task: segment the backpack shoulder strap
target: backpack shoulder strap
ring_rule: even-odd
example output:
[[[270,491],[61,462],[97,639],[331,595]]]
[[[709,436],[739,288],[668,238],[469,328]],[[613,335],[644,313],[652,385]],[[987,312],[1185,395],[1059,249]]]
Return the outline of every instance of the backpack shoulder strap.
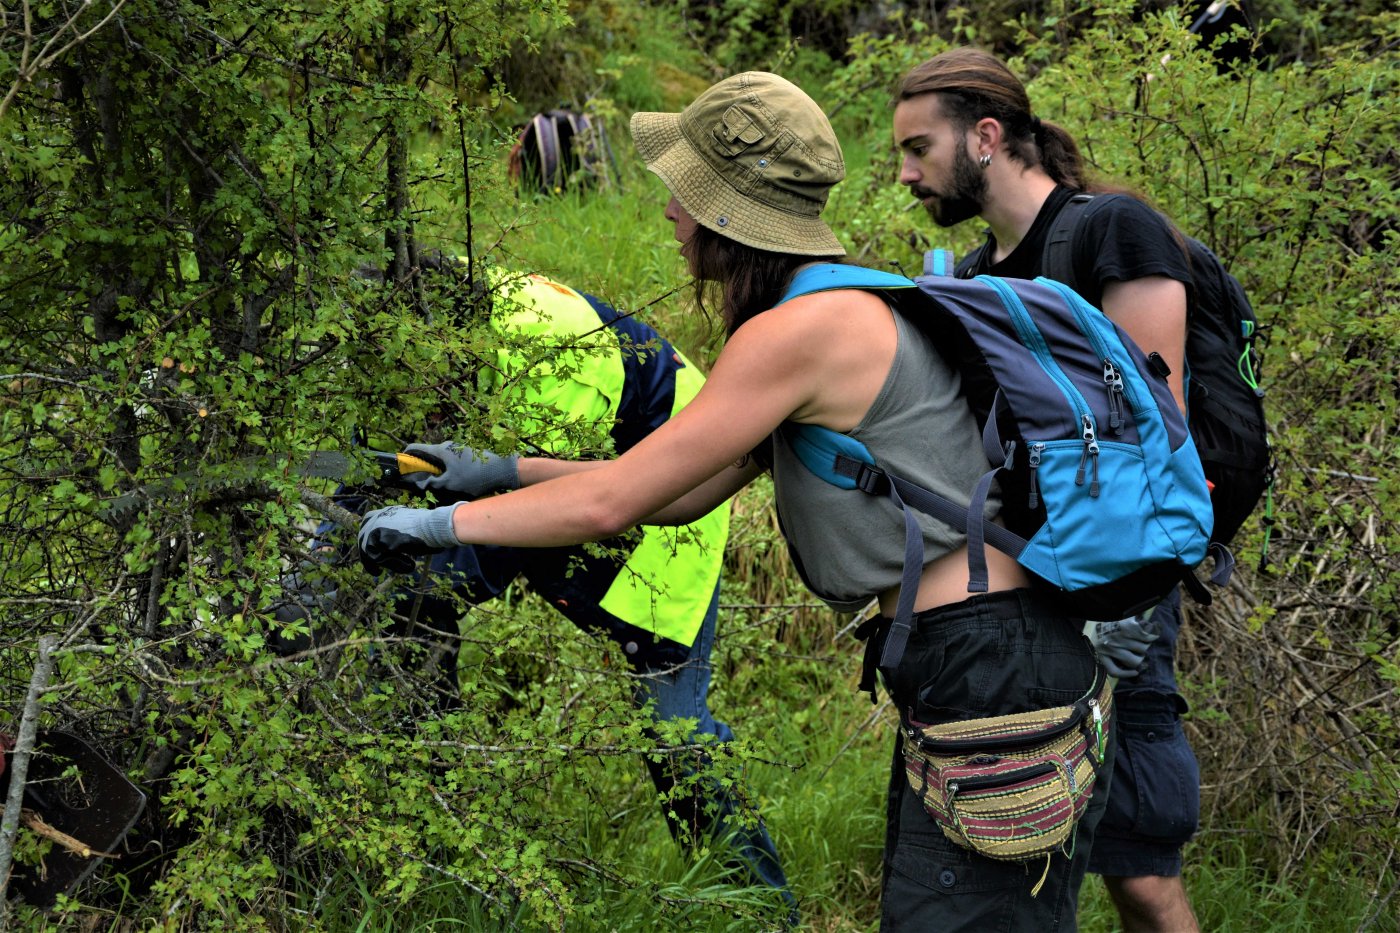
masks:
[[[863,444],[844,434],[814,424],[798,424],[793,435],[794,452],[809,471],[831,484],[844,489],[855,489],[858,485],[855,472],[860,464],[873,466],[875,461]],[[822,263],[806,267],[796,274],[781,298],[780,304],[804,295],[825,291],[845,289],[880,290],[901,289],[916,290],[915,283],[906,277],[853,265],[837,263]]]
[[[780,304],[803,295],[824,291],[843,289],[855,289],[884,291],[917,288],[912,280],[904,276],[858,266],[838,263],[820,263],[806,267],[796,274],[780,300]]]
[[[956,263],[953,251],[942,248],[928,250],[924,255],[923,276],[956,276]]]
[[[568,124],[573,134],[577,135],[582,133],[586,133],[591,127],[591,122],[589,117],[585,114],[569,110],[561,111],[562,117]]]
[[[1042,271],[1044,276],[1064,284],[1077,291],[1072,259],[1072,244],[1080,220],[1095,196],[1086,192],[1074,195],[1060,210],[1051,225],[1042,254]]]
[[[897,669],[912,631],[912,616],[925,554],[922,528],[914,516],[914,509],[936,518],[967,537],[969,550],[969,592],[987,592],[988,584],[985,545],[990,545],[1014,558],[1020,555],[1029,542],[1002,526],[981,520],[981,512],[997,470],[986,472],[972,493],[972,507],[966,507],[878,467],[868,449],[856,439],[817,425],[799,424],[790,439],[795,453],[807,470],[834,486],[890,500],[901,514],[905,541],[903,567],[895,612],[881,649],[878,667],[890,675]],[[872,689],[874,680],[862,681],[861,689]]]

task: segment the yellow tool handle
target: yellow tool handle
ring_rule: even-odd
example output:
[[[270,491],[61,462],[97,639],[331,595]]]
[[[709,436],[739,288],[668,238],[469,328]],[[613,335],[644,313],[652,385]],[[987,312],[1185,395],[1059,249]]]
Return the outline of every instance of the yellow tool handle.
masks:
[[[439,467],[420,457],[405,453],[393,453],[376,451],[372,453],[380,471],[379,482],[399,485],[402,475],[422,472],[440,476],[444,471]]]
[[[399,453],[395,456],[400,474],[419,472],[425,472],[434,475],[441,475],[443,470],[422,458],[406,453]]]

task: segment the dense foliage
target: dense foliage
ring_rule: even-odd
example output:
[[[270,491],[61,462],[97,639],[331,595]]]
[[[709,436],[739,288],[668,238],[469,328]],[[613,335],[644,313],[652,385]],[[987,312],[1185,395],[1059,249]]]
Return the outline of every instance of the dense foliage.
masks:
[[[622,667],[522,591],[465,614],[456,640],[394,617],[388,583],[365,577],[343,548],[317,571],[338,581],[337,640],[301,657],[279,658],[267,649],[282,631],[268,613],[322,518],[353,522],[326,500],[335,483],[297,472],[308,450],[399,445],[437,432],[508,447],[521,417],[462,377],[497,338],[480,328],[481,264],[448,276],[423,274],[435,251],[547,272],[643,314],[701,355],[706,334],[678,297],[656,303],[681,283],[656,184],[635,167],[621,127],[630,110],[678,106],[715,76],[750,66],[789,72],[834,114],[852,173],[832,197],[833,224],[861,261],[913,270],[927,245],[972,246],[977,229],[935,230],[896,185],[888,138],[888,88],[905,68],[952,43],[981,42],[1013,57],[1041,114],[1070,128],[1100,174],[1135,186],[1223,256],[1249,289],[1264,328],[1264,374],[1279,466],[1266,559],[1265,523],[1247,525],[1237,583],[1211,610],[1190,609],[1180,662],[1208,810],[1192,861],[1241,859],[1257,883],[1310,891],[1324,872],[1351,925],[1394,923],[1400,632],[1392,606],[1400,576],[1393,427],[1400,258],[1396,16],[1340,4],[1257,4],[1256,23],[1277,17],[1242,60],[1213,54],[1187,31],[1193,9],[1059,3],[671,2],[510,2],[242,4],[128,0],[117,9],[22,3],[0,20],[0,476],[0,732],[19,733],[33,670],[54,660],[38,720],[88,737],[152,796],[125,850],[55,914],[15,905],[12,919],[36,927],[125,921],[144,929],[352,928],[371,909],[370,925],[398,929],[453,915],[469,928],[654,929],[656,912],[681,928],[754,930],[774,913],[770,900],[671,847],[635,756],[675,737],[642,734]],[[743,739],[719,765],[759,793],[809,920],[823,929],[862,929],[872,924],[886,740],[880,715],[852,694],[856,651],[845,620],[803,602],[759,488],[736,504],[715,699]],[[611,187],[556,199],[517,198],[504,174],[512,122],[565,101],[607,118],[621,165]],[[6,822],[0,850],[34,871],[54,844]],[[461,705],[435,694],[435,670],[460,650]],[[1197,903],[1212,928],[1265,920]]]
[[[508,631],[494,628],[476,655],[483,705],[464,721],[433,717],[413,678],[395,678],[406,652],[356,635],[356,622],[385,614],[372,583],[352,569],[342,588],[366,594],[344,610],[347,638],[304,661],[270,661],[268,607],[287,568],[307,559],[307,529],[321,513],[335,514],[297,472],[299,454],[315,448],[347,451],[365,435],[393,449],[427,433],[427,414],[447,412],[462,437],[505,418],[467,390],[460,375],[486,338],[471,325],[476,282],[432,282],[419,275],[428,248],[481,255],[469,223],[447,235],[436,216],[420,219],[425,202],[461,218],[475,187],[498,183],[500,146],[488,69],[518,43],[566,22],[557,4],[222,6],[138,2],[21,87],[4,124],[4,529],[6,714],[14,716],[41,638],[57,635],[58,671],[44,699],[50,718],[93,739],[150,790],[153,806],[127,857],[141,914],[189,916],[202,928],[277,916],[281,874],[341,853],[377,896],[408,898],[428,877],[446,878],[557,917],[571,910],[546,812],[515,798],[581,743],[502,715],[487,726],[492,693],[508,690],[493,659],[513,647]],[[63,26],[62,8],[26,8],[32,19],[9,23],[8,52],[17,59]],[[621,745],[637,732],[612,711],[626,706],[599,702],[582,719],[617,725]]]

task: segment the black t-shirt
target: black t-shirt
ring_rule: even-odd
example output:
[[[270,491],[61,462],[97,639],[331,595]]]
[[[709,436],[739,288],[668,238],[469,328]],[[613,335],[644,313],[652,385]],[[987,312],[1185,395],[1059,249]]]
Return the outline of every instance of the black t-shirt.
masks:
[[[1193,291],[1191,269],[1184,246],[1163,216],[1147,205],[1127,195],[1099,195],[1090,202],[1076,228],[1070,252],[1079,293],[1095,307],[1102,307],[1103,286],[1112,281],[1130,281],[1149,276],[1163,276],[1185,283],[1189,293]],[[1043,259],[1045,243],[1055,217],[1076,192],[1058,185],[1047,199],[1025,237],[1001,263],[991,263],[997,245],[989,229],[986,242],[957,264],[956,275],[960,277],[988,274],[1005,277],[1032,278],[1044,274]]]

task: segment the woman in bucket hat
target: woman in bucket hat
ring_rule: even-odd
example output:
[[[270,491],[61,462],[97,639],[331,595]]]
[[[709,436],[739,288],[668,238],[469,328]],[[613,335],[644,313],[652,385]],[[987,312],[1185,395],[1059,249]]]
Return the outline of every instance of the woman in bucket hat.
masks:
[[[979,429],[961,393],[959,377],[922,332],[870,291],[838,288],[795,295],[794,278],[838,281],[844,249],[820,216],[831,188],[845,176],[840,146],[822,110],[796,86],[776,75],[751,71],[718,82],[681,112],[634,114],[631,130],[638,152],[672,194],[666,208],[703,305],[717,303],[729,335],[704,388],[687,407],[617,460],[580,464],[522,458],[519,491],[433,509],[391,507],[367,515],[359,537],[362,559],[370,569],[411,570],[415,556],[464,543],[552,547],[606,538],[640,524],[680,524],[706,513],[766,470],[771,472],[784,533],[807,586],[838,610],[855,611],[877,598],[883,618],[894,616],[904,553],[903,521],[888,498],[852,494],[829,484],[802,465],[794,445],[800,424],[819,425],[863,442],[880,466],[963,502],[986,469]],[[968,598],[967,542],[960,532],[921,514],[926,560],[914,602],[918,615],[902,661],[885,682],[898,708],[927,723],[1033,711],[1079,699],[1096,679],[1096,659],[1077,622],[1044,605],[1015,561],[988,549],[989,592]],[[1108,791],[1101,780],[1065,854],[1034,863],[993,861],[947,839],[910,787],[897,744],[888,797],[881,930],[1074,929],[1077,895],[1093,833]]]

